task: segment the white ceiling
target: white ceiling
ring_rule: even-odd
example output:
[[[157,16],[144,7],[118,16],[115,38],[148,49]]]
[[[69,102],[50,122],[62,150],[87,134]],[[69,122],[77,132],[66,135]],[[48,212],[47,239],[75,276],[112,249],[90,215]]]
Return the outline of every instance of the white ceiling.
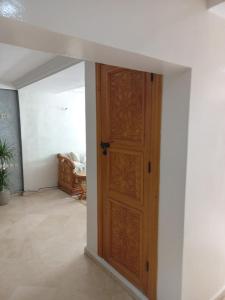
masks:
[[[37,51],[32,50],[13,46],[5,44],[0,43],[0,82],[7,83],[13,85],[13,83],[32,70],[44,64],[55,57],[55,55]]]
[[[71,68],[69,67],[81,61],[69,57],[59,56],[47,53],[24,48],[16,47],[11,45],[0,43],[0,88],[11,88],[18,89],[43,79],[46,78],[42,83],[42,87],[49,87],[54,92],[59,92],[68,90],[83,86],[84,86],[84,67],[82,64]],[[61,71],[65,69],[65,72]]]
[[[222,2],[216,5],[212,6],[211,7],[209,10],[214,13],[221,17],[225,18],[225,3],[224,1],[220,1]]]
[[[224,2],[225,0],[207,0],[207,4],[208,8],[210,8]]]
[[[59,93],[84,87],[85,81],[85,77],[84,62],[80,62],[80,63],[65,69],[52,75],[45,78],[32,84],[33,87],[38,88],[43,92],[43,91],[51,93]]]

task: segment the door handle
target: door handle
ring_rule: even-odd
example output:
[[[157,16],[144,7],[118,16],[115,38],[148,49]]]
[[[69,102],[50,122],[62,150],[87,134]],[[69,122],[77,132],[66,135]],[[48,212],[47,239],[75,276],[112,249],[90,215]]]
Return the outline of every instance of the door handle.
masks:
[[[103,150],[103,152],[102,150],[103,155],[107,155],[107,150],[110,146],[110,143],[108,142],[101,142],[101,144],[100,145]]]

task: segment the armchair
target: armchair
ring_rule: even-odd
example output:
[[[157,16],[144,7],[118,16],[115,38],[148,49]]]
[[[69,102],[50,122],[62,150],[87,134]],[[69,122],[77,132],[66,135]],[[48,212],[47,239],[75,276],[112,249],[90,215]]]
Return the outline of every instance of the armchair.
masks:
[[[86,197],[86,174],[85,172],[81,173],[78,174],[75,169],[75,163],[68,157],[65,155],[59,154],[57,155],[58,161],[58,188],[69,194],[72,196],[78,196],[80,200],[81,199],[85,199]]]

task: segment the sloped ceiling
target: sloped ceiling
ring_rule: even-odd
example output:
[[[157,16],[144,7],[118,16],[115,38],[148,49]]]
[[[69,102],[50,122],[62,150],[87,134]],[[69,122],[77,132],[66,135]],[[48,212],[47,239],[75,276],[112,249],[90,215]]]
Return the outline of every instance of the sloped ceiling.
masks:
[[[8,45],[0,43],[0,81],[5,83],[12,84],[27,73],[39,66],[44,64],[48,61],[55,57],[54,55],[40,52]]]
[[[224,2],[224,0],[207,0],[207,4],[209,8],[217,5]]]
[[[0,43],[0,83],[7,85],[16,89],[23,87],[29,84],[39,80],[64,69],[77,63],[79,60],[74,59],[55,55],[38,51],[17,47],[10,45]]]
[[[208,5],[209,11],[221,17],[225,18],[225,0],[208,0]]]
[[[74,65],[54,74],[34,83],[33,86],[40,90],[42,92],[55,93],[59,93],[84,87],[85,83],[84,62],[81,62]]]

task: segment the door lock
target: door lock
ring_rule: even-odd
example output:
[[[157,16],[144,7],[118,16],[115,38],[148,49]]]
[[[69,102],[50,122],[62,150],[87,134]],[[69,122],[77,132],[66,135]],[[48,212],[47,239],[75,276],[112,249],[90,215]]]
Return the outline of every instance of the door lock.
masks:
[[[102,153],[104,154],[102,155],[107,155],[107,148],[111,147],[110,146],[110,143],[108,142],[101,142],[101,144],[100,144],[102,149],[103,149]]]

